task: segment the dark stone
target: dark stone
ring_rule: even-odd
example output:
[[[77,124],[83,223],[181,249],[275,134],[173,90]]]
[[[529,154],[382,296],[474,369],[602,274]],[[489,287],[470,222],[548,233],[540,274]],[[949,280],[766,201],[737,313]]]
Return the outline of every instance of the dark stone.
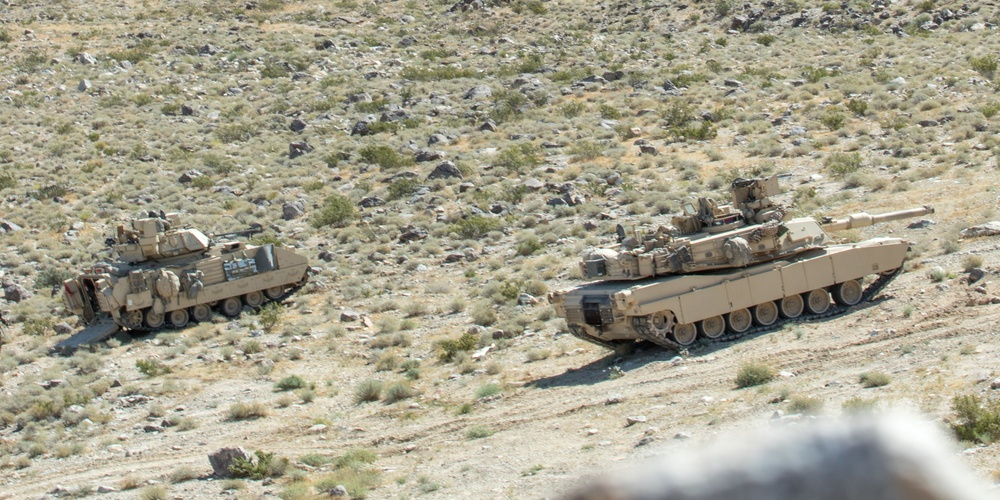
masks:
[[[253,456],[241,447],[235,448],[223,448],[207,456],[216,476],[226,478],[232,476],[230,469],[236,458],[249,461]]]
[[[453,178],[462,179],[462,174],[455,164],[449,161],[441,162],[428,176],[427,179],[431,180],[440,178],[445,179]]]
[[[366,136],[375,134],[369,127],[368,121],[362,120],[358,120],[352,128],[351,135]]]
[[[290,125],[290,129],[295,132],[301,132],[305,130],[307,126],[306,122],[300,119],[294,119]]]
[[[359,203],[360,207],[368,208],[385,205],[386,201],[376,196],[369,196],[362,199]]]
[[[289,156],[291,160],[310,152],[315,149],[310,145],[304,141],[301,142],[294,142],[289,144]]]
[[[408,243],[414,241],[426,239],[429,235],[425,229],[413,226],[405,226],[400,229],[401,233],[398,239],[400,243]]]
[[[424,162],[435,161],[443,159],[444,153],[440,151],[421,149],[416,152],[415,157],[415,162]]]

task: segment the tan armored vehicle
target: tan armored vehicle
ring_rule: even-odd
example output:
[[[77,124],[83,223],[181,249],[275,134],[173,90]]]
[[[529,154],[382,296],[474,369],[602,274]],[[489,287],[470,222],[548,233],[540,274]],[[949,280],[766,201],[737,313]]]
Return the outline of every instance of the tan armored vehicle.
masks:
[[[258,246],[225,239],[261,232],[259,227],[245,231],[209,236],[194,228],[181,228],[178,214],[161,214],[117,225],[115,234],[105,242],[120,257],[117,261],[99,263],[63,283],[63,302],[68,310],[80,316],[88,328],[58,347],[65,348],[98,340],[112,334],[119,327],[136,331],[154,331],[165,327],[182,328],[190,322],[209,320],[213,307],[226,316],[237,317],[245,306],[256,308],[268,301],[276,301],[305,284],[309,270],[306,258],[291,251],[270,244]]]
[[[877,215],[858,213],[841,220],[802,218],[789,218],[785,209],[769,199],[779,190],[777,177],[737,180],[731,186],[732,204],[721,206],[706,197],[684,207],[684,214],[673,218],[672,224],[645,235],[627,235],[620,225],[618,229],[620,243],[616,248],[587,250],[580,265],[584,276],[597,282],[550,294],[550,300],[575,337],[609,347],[641,339],[675,349],[693,344],[699,336],[712,340],[725,340],[775,328],[784,321],[802,316],[827,317],[872,297],[900,271],[910,244],[898,238],[876,238],[853,244],[836,244],[827,232],[858,228],[879,223],[934,213],[932,208],[924,207]],[[875,278],[865,287],[861,284],[869,277]]]

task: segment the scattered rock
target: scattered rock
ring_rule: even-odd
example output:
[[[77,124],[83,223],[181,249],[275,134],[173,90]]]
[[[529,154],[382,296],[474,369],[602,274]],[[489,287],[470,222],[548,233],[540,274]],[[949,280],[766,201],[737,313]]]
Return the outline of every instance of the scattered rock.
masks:
[[[376,196],[369,196],[364,198],[359,202],[359,206],[366,208],[369,208],[386,205],[386,201]]]
[[[480,131],[497,132],[497,124],[492,120],[488,120],[480,126],[479,129]]]
[[[84,92],[90,90],[92,87],[90,80],[86,79],[82,79],[77,87],[79,91]]]
[[[329,495],[336,498],[348,498],[349,494],[346,488],[342,485],[337,485],[332,488],[326,492]]]
[[[299,133],[303,131],[307,128],[307,124],[303,120],[296,118],[291,123],[289,127],[292,131]]]
[[[309,434],[315,434],[324,432],[327,430],[328,426],[324,424],[315,424],[308,429]]]
[[[4,295],[4,299],[10,302],[18,303],[34,295],[33,293],[21,285],[9,280],[5,279],[2,283]]]
[[[464,98],[468,100],[477,99],[483,99],[488,98],[492,96],[492,88],[487,85],[480,85],[474,87],[470,89],[464,94]]]
[[[990,387],[994,390],[1000,389],[1000,378],[999,378],[992,380]]]
[[[340,322],[356,322],[360,320],[361,314],[357,312],[353,311],[343,311],[340,316]]]
[[[529,294],[525,293],[521,293],[518,298],[517,305],[526,306],[533,306],[538,304],[539,300],[535,297]]]
[[[300,142],[295,142],[289,143],[289,156],[291,160],[310,152],[314,150],[313,146],[309,145],[305,140]]]
[[[208,457],[210,463],[216,476],[224,478],[231,477],[230,467],[234,463],[235,459],[239,458],[243,460],[252,460],[252,455],[240,446],[235,448],[222,448],[213,453],[209,454]]]
[[[365,136],[372,135],[376,133],[369,128],[369,122],[365,120],[360,120],[356,122],[352,128],[351,133],[352,136],[358,135],[359,136]]]
[[[908,224],[907,229],[923,229],[935,224],[937,223],[932,220],[928,219],[922,219]]]
[[[685,440],[690,439],[690,435],[686,433],[682,432],[677,432],[673,437],[673,439],[678,440]]]
[[[450,179],[448,178],[462,179],[462,173],[455,164],[449,161],[445,161],[438,165],[427,177],[428,180],[439,179]]]
[[[427,162],[440,160],[444,158],[444,153],[440,151],[424,149],[420,149],[415,154],[415,162]]]
[[[22,230],[22,227],[12,222],[0,218],[0,233],[7,233],[14,232]]]
[[[185,172],[178,178],[178,182],[184,184],[192,182],[194,178],[202,177],[204,174],[197,170],[193,169]]]
[[[983,269],[979,268],[972,268],[968,273],[968,281],[970,284],[975,283],[984,278],[986,273]]]
[[[647,417],[643,415],[633,416],[626,417],[626,427],[628,427],[638,423],[644,423],[647,421]]]
[[[143,431],[147,433],[158,433],[163,431],[163,427],[162,427],[158,425],[146,424],[148,425],[143,426]]]
[[[398,239],[400,243],[408,243],[415,241],[426,239],[429,235],[426,229],[419,227],[407,225],[399,229],[401,233]]]
[[[1000,235],[1000,221],[992,221],[981,225],[970,227],[961,231],[960,234],[963,238],[993,236]]]
[[[625,396],[618,394],[612,394],[605,400],[605,405],[610,405],[619,404],[625,401]]]
[[[103,485],[101,485],[97,487],[96,491],[103,494],[116,492],[119,491],[115,488]]]
[[[639,440],[635,446],[636,447],[640,447],[645,446],[651,443],[655,440],[652,436],[645,436]]]
[[[282,220],[292,220],[301,217],[304,213],[305,207],[305,203],[302,199],[297,201],[287,202],[282,206]]]
[[[84,52],[79,54],[76,58],[77,62],[87,65],[96,65],[98,61],[94,56],[87,52]]]

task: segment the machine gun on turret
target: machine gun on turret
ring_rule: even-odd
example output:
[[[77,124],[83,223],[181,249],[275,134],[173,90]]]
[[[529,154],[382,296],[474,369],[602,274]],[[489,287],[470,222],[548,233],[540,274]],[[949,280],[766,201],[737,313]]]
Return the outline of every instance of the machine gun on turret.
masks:
[[[232,239],[238,237],[245,237],[263,233],[263,227],[258,223],[252,223],[248,229],[222,233],[211,233],[207,235],[212,242],[215,242]]]

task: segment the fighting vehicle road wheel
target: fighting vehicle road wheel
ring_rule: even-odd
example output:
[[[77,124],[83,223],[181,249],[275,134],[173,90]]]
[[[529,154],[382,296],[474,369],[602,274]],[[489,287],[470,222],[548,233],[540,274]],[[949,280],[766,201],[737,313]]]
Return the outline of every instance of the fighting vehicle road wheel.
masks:
[[[852,306],[857,304],[862,300],[863,294],[863,289],[860,283],[856,280],[850,280],[839,284],[834,287],[832,295],[835,302],[843,306]]]
[[[122,325],[131,330],[136,330],[142,328],[143,318],[143,312],[140,310],[134,310],[132,311],[124,311],[121,315]]]
[[[801,295],[796,294],[783,298],[779,303],[779,308],[781,316],[788,318],[797,318],[804,312],[804,301]]]
[[[760,326],[769,326],[775,323],[779,316],[779,312],[777,304],[772,301],[770,302],[766,302],[753,307],[751,311],[753,316],[753,322]]]
[[[229,317],[235,317],[239,315],[242,309],[242,301],[237,297],[230,297],[221,301],[219,305],[220,311],[225,315]]]
[[[821,314],[827,311],[830,306],[830,298],[828,292],[824,289],[817,289],[810,292],[806,295],[805,305],[808,312],[812,314]]]
[[[177,328],[181,328],[187,325],[189,321],[190,317],[189,312],[185,309],[177,309],[169,313],[167,318],[171,326]]]
[[[192,307],[191,308],[190,316],[197,322],[204,322],[209,320],[211,315],[211,310],[207,304],[199,304]]]
[[[263,304],[264,300],[264,294],[259,291],[255,291],[245,294],[243,298],[244,303],[252,308],[258,308]]]
[[[156,329],[162,327],[164,324],[165,316],[160,313],[155,313],[152,309],[148,309],[145,314],[145,322],[146,326],[152,329]]]
[[[280,300],[284,295],[285,291],[284,286],[277,286],[266,289],[264,292],[268,299],[275,301]]]
[[[720,337],[725,331],[726,323],[722,316],[715,316],[703,320],[698,323],[702,335],[710,339],[715,339]]]
[[[697,329],[695,323],[688,323],[684,324],[678,324],[673,327],[672,340],[683,346],[687,346],[693,344],[697,337]]]
[[[743,333],[750,329],[752,325],[752,317],[750,311],[746,308],[733,311],[725,316],[727,329],[733,333]]]

